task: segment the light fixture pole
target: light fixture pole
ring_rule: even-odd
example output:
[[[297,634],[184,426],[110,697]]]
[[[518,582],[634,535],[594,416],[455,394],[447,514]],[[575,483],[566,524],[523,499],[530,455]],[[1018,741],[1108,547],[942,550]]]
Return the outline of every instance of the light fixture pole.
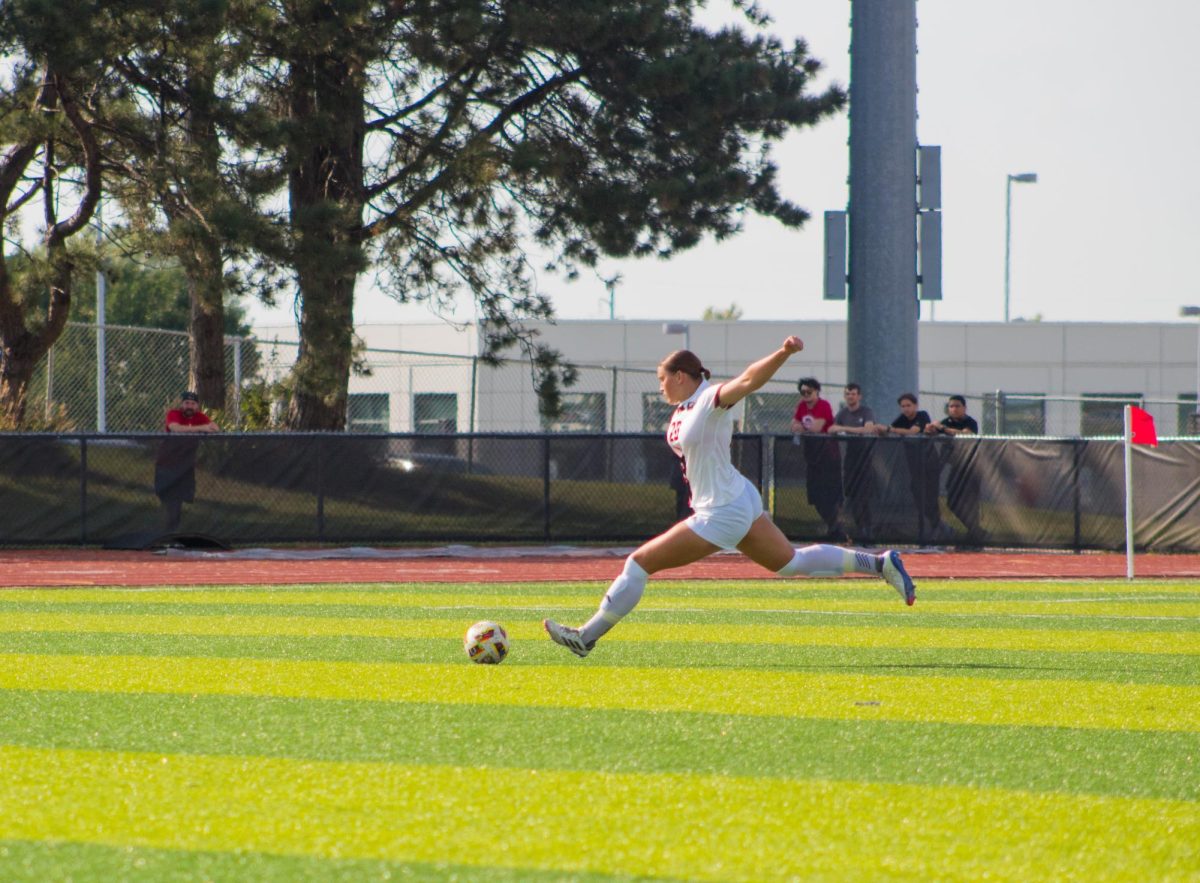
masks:
[[[1010,266],[1011,244],[1011,192],[1013,182],[1022,183],[1037,183],[1038,177],[1036,173],[1028,172],[1016,174],[1008,174],[1006,180],[1006,220],[1005,243],[1004,294],[1004,322],[1008,323],[1010,319]]]
[[[1194,420],[1193,432],[1200,434],[1200,321],[1197,325],[1196,383],[1197,396]],[[1200,305],[1181,306],[1179,314],[1183,317],[1195,317],[1200,319]]]
[[[684,335],[684,350],[690,350],[690,327],[689,323],[681,322],[668,322],[663,324],[662,329],[662,334],[667,335],[680,334]]]

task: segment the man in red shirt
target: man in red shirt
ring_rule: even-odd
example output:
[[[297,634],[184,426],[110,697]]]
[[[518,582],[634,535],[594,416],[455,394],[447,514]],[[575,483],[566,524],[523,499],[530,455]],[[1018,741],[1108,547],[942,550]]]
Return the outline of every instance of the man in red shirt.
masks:
[[[797,445],[803,442],[806,476],[807,501],[815,508],[827,527],[826,541],[837,543],[849,541],[840,519],[843,496],[840,455],[837,442],[828,437],[829,428],[834,424],[834,415],[830,403],[820,397],[821,385],[814,377],[801,378],[798,384],[801,397],[792,422],[792,428]]]
[[[180,525],[183,503],[195,501],[195,461],[199,441],[195,434],[220,432],[219,427],[201,411],[196,393],[187,390],[181,394],[179,405],[168,411],[165,420],[165,431],[171,435],[183,437],[165,439],[160,446],[155,465],[155,492],[162,504],[165,528],[169,532],[176,532]]]

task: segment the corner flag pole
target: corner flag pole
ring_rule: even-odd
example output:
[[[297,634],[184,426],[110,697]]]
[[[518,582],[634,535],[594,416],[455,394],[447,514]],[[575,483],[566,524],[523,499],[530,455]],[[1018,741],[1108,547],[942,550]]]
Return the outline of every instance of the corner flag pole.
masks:
[[[1133,511],[1132,470],[1132,409],[1131,405],[1125,405],[1123,410],[1124,426],[1124,445],[1125,511],[1125,534],[1127,579],[1132,580],[1134,576],[1134,534]]]

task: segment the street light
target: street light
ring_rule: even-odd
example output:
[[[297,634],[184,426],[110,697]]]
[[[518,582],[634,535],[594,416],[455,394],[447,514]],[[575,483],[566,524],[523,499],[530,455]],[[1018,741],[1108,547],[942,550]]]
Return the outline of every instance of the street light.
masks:
[[[1195,425],[1193,431],[1200,434],[1200,322],[1197,326],[1196,385],[1197,393]],[[1180,311],[1181,317],[1195,317],[1200,318],[1200,306],[1192,305],[1190,306],[1181,306]]]
[[[1036,173],[1029,172],[1016,174],[1008,174],[1006,182],[1006,214],[1004,292],[1004,322],[1008,323],[1010,319],[1010,263],[1011,241],[1011,190],[1013,182],[1022,183],[1035,183],[1039,180]]]
[[[690,327],[689,323],[679,322],[668,322],[663,324],[662,331],[663,335],[684,334],[684,350],[690,350]]]

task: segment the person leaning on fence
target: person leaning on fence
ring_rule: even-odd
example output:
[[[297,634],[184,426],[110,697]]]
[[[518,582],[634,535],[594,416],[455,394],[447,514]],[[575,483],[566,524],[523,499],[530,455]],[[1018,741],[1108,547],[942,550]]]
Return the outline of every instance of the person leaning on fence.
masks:
[[[906,391],[897,400],[901,413],[888,425],[877,425],[878,434],[918,439],[902,445],[909,476],[910,485],[920,522],[918,526],[919,533],[925,528],[928,532],[923,536],[936,540],[944,539],[949,529],[941,520],[939,496],[941,462],[933,445],[919,440],[932,421],[928,413],[918,408],[918,397],[912,393]]]
[[[843,489],[855,526],[855,541],[860,544],[870,544],[873,533],[872,500],[874,490],[873,475],[873,449],[876,432],[875,416],[872,410],[862,403],[862,393],[860,384],[852,382],[845,385],[843,393],[845,406],[839,410],[829,433],[850,436],[846,441],[843,462]]]
[[[683,566],[723,550],[737,549],[758,564],[782,576],[838,576],[849,572],[881,576],[911,606],[915,601],[915,587],[896,551],[871,554],[827,544],[796,549],[763,509],[761,491],[733,466],[730,451],[734,420],[730,408],[764,385],[804,343],[792,335],[774,352],[748,366],[736,379],[714,384],[699,358],[687,349],[670,353],[656,369],[663,399],[676,406],[667,429],[667,443],[682,462],[692,493],[693,515],[642,545],[626,561],[622,572],[610,586],[596,612],[581,628],[572,628],[547,619],[542,623],[551,639],[581,657],[588,655],[598,640],[634,609],[642,596],[649,576],[659,571]]]
[[[167,411],[164,430],[171,436],[160,444],[155,465],[154,490],[162,505],[165,529],[169,532],[177,531],[181,522],[182,504],[195,501],[195,463],[199,441],[196,434],[220,432],[219,428],[200,408],[196,392],[186,391],[181,394],[178,406]]]
[[[950,468],[947,480],[947,502],[950,509],[963,524],[967,531],[967,541],[973,544],[982,542],[984,538],[980,522],[980,482],[975,462],[976,446],[955,443],[950,446],[945,459]],[[951,395],[946,404],[947,415],[943,420],[929,424],[924,430],[928,435],[957,436],[979,435],[978,423],[967,414],[965,396]]]
[[[814,507],[826,526],[825,539],[831,542],[845,542],[850,540],[841,524],[841,509],[843,501],[840,454],[837,443],[827,436],[834,421],[834,415],[830,403],[820,397],[821,384],[815,378],[807,377],[797,382],[801,398],[794,415],[792,425],[795,441],[802,443],[805,462],[807,501]]]

